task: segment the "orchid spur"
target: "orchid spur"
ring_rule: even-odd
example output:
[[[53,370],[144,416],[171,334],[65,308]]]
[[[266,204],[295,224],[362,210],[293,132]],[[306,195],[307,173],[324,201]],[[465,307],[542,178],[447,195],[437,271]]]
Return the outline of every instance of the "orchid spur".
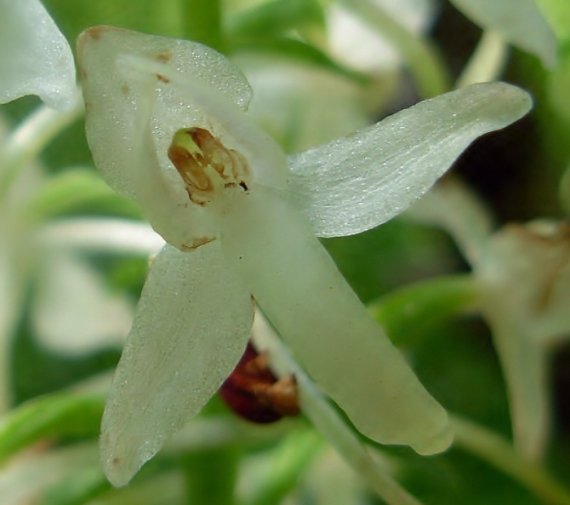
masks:
[[[138,202],[155,230],[168,242],[152,265],[114,381],[102,423],[101,451],[107,475],[115,485],[125,485],[142,464],[157,452],[165,441],[207,402],[235,366],[245,348],[253,322],[253,298],[314,380],[346,413],[359,431],[380,443],[407,444],[423,455],[447,449],[452,439],[446,412],[427,392],[338,271],[316,237],[355,234],[374,227],[396,215],[423,194],[475,137],[510,124],[528,111],[531,103],[527,93],[503,83],[476,86],[429,100],[351,136],[290,157],[245,113],[252,93],[243,75],[222,55],[197,43],[151,36],[109,27],[94,27],[81,34],[78,46],[86,107],[87,135],[95,162],[112,188]]]

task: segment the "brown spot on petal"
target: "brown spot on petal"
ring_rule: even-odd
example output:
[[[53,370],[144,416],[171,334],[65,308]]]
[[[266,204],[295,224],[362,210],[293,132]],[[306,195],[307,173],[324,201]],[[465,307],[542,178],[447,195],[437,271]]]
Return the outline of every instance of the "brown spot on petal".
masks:
[[[83,32],[84,33],[89,36],[96,40],[100,39],[103,33],[109,29],[107,26],[96,26],[88,29]]]
[[[201,238],[194,239],[192,243],[189,245],[185,245],[187,244],[182,245],[182,250],[188,252],[196,249],[203,245],[204,245],[211,242],[215,240],[215,237],[199,237]]]
[[[168,78],[160,74],[156,74],[158,79],[159,80],[164,83],[168,83],[171,81]]]
[[[166,63],[172,58],[172,54],[167,52],[165,52],[157,55],[156,60],[162,63]]]

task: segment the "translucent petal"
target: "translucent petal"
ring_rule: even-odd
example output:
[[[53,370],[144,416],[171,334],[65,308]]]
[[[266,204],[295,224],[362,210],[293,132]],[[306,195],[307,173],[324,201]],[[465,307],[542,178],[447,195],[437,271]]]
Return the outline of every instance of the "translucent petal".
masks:
[[[71,254],[58,251],[44,255],[34,296],[34,304],[32,308],[32,322],[37,336],[42,344],[59,353],[72,356],[88,353],[110,345],[121,345],[131,326],[134,309],[134,303],[123,294],[112,293],[105,284],[102,276],[81,259]]]
[[[405,209],[430,188],[469,144],[480,135],[506,126],[518,119],[530,109],[531,101],[527,93],[513,86],[501,83],[475,85],[427,100],[394,115],[373,126],[347,137],[290,157],[291,174],[289,184],[292,199],[311,222],[317,235],[327,237],[355,234],[372,228],[388,220]]]
[[[183,253],[167,245],[154,261],[138,307],[133,326],[115,376],[102,423],[101,450],[106,473],[112,483],[118,486],[126,484],[143,463],[153,456],[170,436],[180,429],[185,422],[200,410],[229,374],[243,353],[253,321],[253,305],[249,293],[227,264],[216,241],[189,253]]]
[[[485,29],[491,29],[496,31],[510,43],[541,58],[543,64],[550,66],[554,65],[556,61],[557,44],[555,34],[537,5],[535,0],[451,0],[452,3],[468,17]]]
[[[36,94],[48,105],[54,108],[63,109],[71,107],[77,93],[74,60],[69,45],[39,0],[0,0],[0,103],[5,103],[25,95]]]
[[[79,37],[78,50],[83,75],[88,139],[97,165],[110,185],[125,196],[137,197],[133,188],[145,167],[129,167],[138,156],[135,151],[140,148],[142,129],[132,118],[139,116],[150,122],[148,137],[143,141],[147,151],[153,151],[164,184],[170,185],[177,204],[188,203],[181,179],[167,156],[167,151],[175,132],[181,128],[202,127],[211,131],[227,148],[236,149],[248,159],[254,178],[263,184],[284,186],[287,172],[286,158],[279,146],[247,117],[244,111],[251,97],[251,89],[240,71],[220,54],[209,48],[193,42],[153,36],[107,27],[95,27],[85,32]]]
[[[278,195],[262,188],[254,188],[247,199],[236,200],[235,207],[228,212],[222,235],[223,248],[230,261],[240,272],[264,313],[293,351],[296,358],[319,385],[347,414],[356,427],[365,435],[381,443],[411,445],[418,453],[429,454],[444,450],[451,442],[447,415],[443,409],[428,393],[346,282],[312,231],[309,223]]]

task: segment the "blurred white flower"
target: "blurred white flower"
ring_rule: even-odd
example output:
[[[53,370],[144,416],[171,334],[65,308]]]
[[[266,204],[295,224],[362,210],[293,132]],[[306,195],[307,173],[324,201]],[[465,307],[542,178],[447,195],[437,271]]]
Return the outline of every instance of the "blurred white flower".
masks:
[[[342,2],[331,2],[327,9],[327,31],[330,50],[333,55],[349,67],[365,72],[382,74],[399,66],[402,62],[401,57],[391,43],[380,33],[351,11],[342,5]],[[434,15],[435,7],[431,0],[371,0],[371,4],[386,12],[394,21],[413,33],[423,33],[428,27]]]
[[[244,113],[252,94],[244,76],[221,54],[194,42],[150,36],[108,27],[94,27],[80,37],[78,52],[83,72],[88,139],[96,163],[111,187],[138,202],[155,230],[169,243],[155,259],[145,286],[107,404],[102,426],[102,453],[107,475],[114,484],[123,485],[215,392],[242,356],[253,322],[253,298],[312,377],[345,412],[363,434],[381,443],[407,444],[425,455],[443,450],[452,442],[446,413],[424,388],[342,277],[316,236],[344,236],[369,229],[395,216],[426,191],[473,139],[485,132],[504,127],[528,111],[531,99],[522,90],[500,83],[476,86],[429,100],[350,136],[287,158],[279,146]]]
[[[540,460],[547,446],[551,420],[551,406],[548,381],[550,355],[558,343],[570,335],[570,231],[566,223],[552,220],[533,221],[527,224],[509,224],[496,231],[484,206],[459,183],[445,180],[410,210],[409,215],[421,221],[437,225],[447,230],[454,238],[463,254],[473,267],[473,274],[480,296],[478,307],[491,329],[495,346],[504,372],[510,405],[515,443],[519,451],[530,460]]]

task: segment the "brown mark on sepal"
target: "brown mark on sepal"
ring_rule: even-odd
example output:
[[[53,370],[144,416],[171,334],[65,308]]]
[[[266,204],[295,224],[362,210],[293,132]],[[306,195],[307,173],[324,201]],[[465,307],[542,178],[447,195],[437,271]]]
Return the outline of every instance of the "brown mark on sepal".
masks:
[[[187,252],[192,251],[198,248],[203,245],[207,244],[214,241],[216,237],[202,237],[194,239],[190,245],[184,244],[183,244],[181,248],[182,250]]]

